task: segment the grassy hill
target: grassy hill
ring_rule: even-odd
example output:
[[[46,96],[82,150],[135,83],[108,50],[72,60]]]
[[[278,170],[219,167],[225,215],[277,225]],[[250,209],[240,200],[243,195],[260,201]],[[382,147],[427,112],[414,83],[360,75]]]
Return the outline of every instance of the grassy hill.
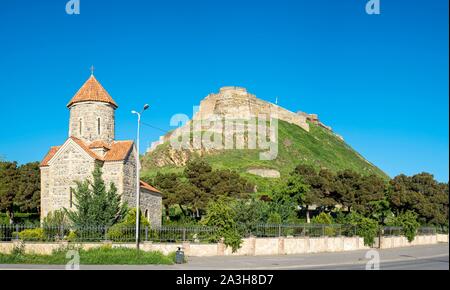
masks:
[[[369,162],[333,133],[317,125],[310,123],[310,133],[295,125],[279,120],[279,133],[278,154],[277,159],[268,161],[259,160],[259,150],[226,150],[201,153],[203,158],[209,162],[214,168],[229,169],[235,170],[258,185],[258,191],[267,191],[278,179],[264,178],[248,173],[247,169],[274,169],[280,172],[281,177],[286,176],[299,164],[308,164],[318,168],[327,168],[333,171],[337,171],[345,169],[351,169],[364,175],[375,174],[386,179],[389,178],[384,172]],[[169,144],[165,143],[157,147],[153,152],[146,154],[143,158],[142,176],[152,177],[158,172],[181,172],[184,167],[171,164],[160,166],[158,161],[182,157],[186,159],[198,157],[200,153],[188,151],[174,153]]]

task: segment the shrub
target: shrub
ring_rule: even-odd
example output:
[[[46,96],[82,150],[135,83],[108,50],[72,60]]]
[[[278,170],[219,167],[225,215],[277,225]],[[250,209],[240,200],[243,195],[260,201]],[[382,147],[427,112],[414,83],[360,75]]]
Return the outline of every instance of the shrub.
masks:
[[[357,235],[364,238],[364,244],[368,246],[373,246],[375,239],[379,233],[379,229],[378,222],[374,220],[369,218],[363,217],[359,222],[357,225]]]
[[[402,227],[404,235],[405,235],[409,242],[413,241],[417,233],[418,228],[420,227],[420,223],[417,220],[418,217],[417,214],[411,211],[407,211],[404,213],[402,213],[398,215],[389,222],[390,227],[391,226],[397,226]]]
[[[114,241],[129,241],[135,238],[136,214],[136,209],[134,208],[129,210],[124,220],[121,222],[112,226],[108,229],[107,236],[109,240]],[[140,210],[140,228],[150,227],[150,223],[148,221],[144,216]]]
[[[46,239],[51,241],[56,240],[62,240],[65,236],[69,234],[70,222],[64,210],[56,210],[52,212],[49,212],[43,220],[42,226],[43,230],[43,235]]]
[[[355,212],[350,212],[345,218],[345,223],[356,227],[356,234],[359,236],[364,238],[364,244],[372,247],[379,232],[379,226],[377,221],[369,218],[364,217],[364,216]]]
[[[70,231],[68,235],[66,236],[66,240],[70,242],[74,242],[77,241],[78,237],[75,231]]]
[[[36,228],[34,229],[27,229],[22,231],[18,233],[19,239],[23,241],[41,241],[45,240],[45,237],[44,232],[42,228]]]
[[[271,214],[270,212],[267,222],[269,224],[280,224],[282,223],[282,219],[280,215],[281,214],[275,213],[277,212],[272,212]]]
[[[320,214],[312,218],[311,223],[316,224],[331,224],[333,223],[333,219],[331,215],[327,213],[323,212],[320,213]]]
[[[333,218],[330,214],[323,212],[320,213],[320,214],[312,218],[311,223],[315,224],[324,225],[330,225],[334,223]],[[334,227],[330,226],[326,227],[324,227],[324,234],[327,236],[334,236],[336,235],[336,231]]]
[[[255,232],[259,224],[263,224],[267,219],[269,207],[265,202],[253,199],[247,200],[237,200],[233,201],[230,205],[233,211],[233,219],[239,226],[239,231],[242,236],[248,236],[252,233]]]

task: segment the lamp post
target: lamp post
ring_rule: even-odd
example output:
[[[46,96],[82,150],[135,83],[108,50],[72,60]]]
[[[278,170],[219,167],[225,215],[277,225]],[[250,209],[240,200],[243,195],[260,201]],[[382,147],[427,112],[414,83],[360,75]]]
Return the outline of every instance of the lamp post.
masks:
[[[136,146],[137,150],[136,155],[136,249],[139,250],[139,228],[140,220],[139,222],[140,214],[140,170],[139,149],[140,124],[141,114],[150,107],[146,103],[141,111],[141,112],[134,111],[134,110],[130,113],[138,115],[137,129]]]

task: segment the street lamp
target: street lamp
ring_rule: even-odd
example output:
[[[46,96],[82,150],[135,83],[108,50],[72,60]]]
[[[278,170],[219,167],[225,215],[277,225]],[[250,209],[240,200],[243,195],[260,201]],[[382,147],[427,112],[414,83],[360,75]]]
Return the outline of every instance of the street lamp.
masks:
[[[137,150],[136,155],[136,247],[138,251],[139,249],[139,226],[140,210],[139,212],[140,206],[140,171],[139,150],[139,144],[140,126],[140,122],[141,114],[150,107],[149,106],[148,104],[145,104],[141,112],[134,111],[131,111],[132,114],[136,114],[138,117],[137,129],[136,146]]]

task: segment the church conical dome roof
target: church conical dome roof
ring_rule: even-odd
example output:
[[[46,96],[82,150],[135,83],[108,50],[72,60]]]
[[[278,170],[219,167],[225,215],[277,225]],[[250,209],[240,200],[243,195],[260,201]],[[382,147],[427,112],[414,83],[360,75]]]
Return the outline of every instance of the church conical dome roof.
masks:
[[[109,103],[110,104],[117,108],[118,106],[109,94],[97,80],[92,74],[90,77],[83,85],[67,105],[70,108],[74,104],[79,102],[92,101]]]

